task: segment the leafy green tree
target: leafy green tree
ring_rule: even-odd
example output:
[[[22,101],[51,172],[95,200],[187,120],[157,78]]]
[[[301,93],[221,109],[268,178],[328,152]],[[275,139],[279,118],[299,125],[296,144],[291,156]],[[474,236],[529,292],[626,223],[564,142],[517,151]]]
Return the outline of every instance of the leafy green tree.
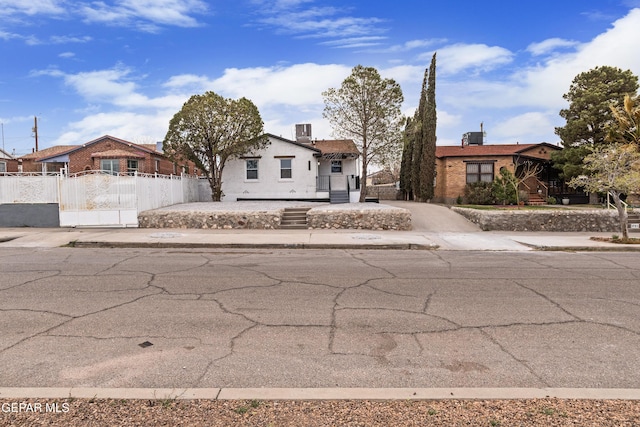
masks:
[[[404,99],[400,85],[392,79],[382,79],[376,68],[359,65],[354,67],[351,74],[342,83],[340,88],[331,88],[322,93],[325,105],[323,116],[328,119],[333,128],[335,135],[339,137],[353,139],[359,150],[362,161],[360,202],[364,202],[366,197],[366,181],[368,166],[390,156],[390,153],[398,153],[402,150],[401,133],[403,118],[401,111],[401,105]]]
[[[574,78],[568,92],[562,96],[569,102],[568,108],[560,110],[560,114],[566,121],[565,126],[556,128],[556,133],[562,140],[564,150],[553,153],[552,157],[555,167],[561,170],[562,177],[567,180],[586,173],[582,166],[582,160],[587,153],[584,147],[591,147],[606,143],[607,128],[614,122],[614,117],[610,106],[613,104],[615,108],[621,105],[626,94],[635,94],[638,88],[638,78],[629,70],[624,71],[616,67],[602,66],[579,74]]]
[[[574,178],[569,182],[569,186],[576,188],[581,187],[591,192],[608,193],[612,196],[619,216],[620,231],[624,239],[628,238],[628,232],[627,228],[628,218],[627,213],[621,201],[621,194],[629,194],[636,191],[640,188],[640,153],[633,144],[623,144],[614,143],[607,145],[601,145],[594,147],[592,153],[584,158],[585,168],[590,175],[584,175]]]
[[[168,131],[163,142],[164,151],[174,157],[184,157],[194,162],[196,166],[205,172],[210,185],[213,201],[220,201],[222,196],[222,174],[227,160],[240,156],[264,147],[268,144],[268,140],[263,134],[263,122],[257,108],[250,100],[243,98],[236,100],[228,99],[209,91],[201,95],[194,95],[185,103],[180,111],[174,115],[170,122]]]

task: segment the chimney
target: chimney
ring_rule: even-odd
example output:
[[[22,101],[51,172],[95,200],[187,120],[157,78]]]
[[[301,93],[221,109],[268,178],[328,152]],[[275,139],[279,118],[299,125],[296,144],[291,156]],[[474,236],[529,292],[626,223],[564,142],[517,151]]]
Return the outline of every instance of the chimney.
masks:
[[[161,152],[162,154],[163,150],[163,142],[161,141],[157,141],[156,144],[156,151]]]
[[[312,136],[311,128],[311,124],[296,124],[296,142],[301,143],[310,143]]]

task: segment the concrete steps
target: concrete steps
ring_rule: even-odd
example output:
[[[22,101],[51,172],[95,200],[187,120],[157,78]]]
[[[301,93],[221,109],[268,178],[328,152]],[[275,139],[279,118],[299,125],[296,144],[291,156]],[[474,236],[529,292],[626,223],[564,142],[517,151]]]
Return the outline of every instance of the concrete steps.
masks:
[[[279,229],[308,229],[307,217],[307,213],[311,208],[285,208],[285,209],[282,215],[280,224]]]
[[[540,194],[536,192],[537,193],[529,193],[529,199],[528,204],[531,205],[545,205],[548,203],[547,202]]]
[[[330,203],[332,204],[345,203],[349,203],[349,194],[347,190],[331,190],[330,195]]]

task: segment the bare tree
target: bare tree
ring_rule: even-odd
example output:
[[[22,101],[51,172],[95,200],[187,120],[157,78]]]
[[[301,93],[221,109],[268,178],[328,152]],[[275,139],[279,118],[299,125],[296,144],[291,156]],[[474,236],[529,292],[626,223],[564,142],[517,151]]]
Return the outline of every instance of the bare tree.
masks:
[[[375,68],[359,65],[353,68],[351,75],[344,80],[340,88],[331,88],[323,93],[325,105],[323,116],[330,122],[337,137],[353,139],[359,150],[362,161],[360,202],[364,202],[366,197],[366,182],[368,166],[372,163],[381,163],[390,158],[399,158],[402,149],[401,136],[401,126],[403,122],[403,118],[400,107],[403,100],[402,91],[398,83],[391,79],[382,79],[378,72]]]

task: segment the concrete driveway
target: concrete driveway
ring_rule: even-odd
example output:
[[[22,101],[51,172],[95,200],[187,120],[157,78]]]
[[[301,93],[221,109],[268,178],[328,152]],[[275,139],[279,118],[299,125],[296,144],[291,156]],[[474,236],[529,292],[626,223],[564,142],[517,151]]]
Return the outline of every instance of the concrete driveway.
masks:
[[[428,203],[420,203],[405,201],[399,201],[385,200],[380,203],[392,206],[403,208],[409,210],[412,215],[412,221],[413,231],[424,232],[457,232],[464,233],[477,232],[481,231],[479,227],[472,223],[462,216],[454,212],[446,206]]]

